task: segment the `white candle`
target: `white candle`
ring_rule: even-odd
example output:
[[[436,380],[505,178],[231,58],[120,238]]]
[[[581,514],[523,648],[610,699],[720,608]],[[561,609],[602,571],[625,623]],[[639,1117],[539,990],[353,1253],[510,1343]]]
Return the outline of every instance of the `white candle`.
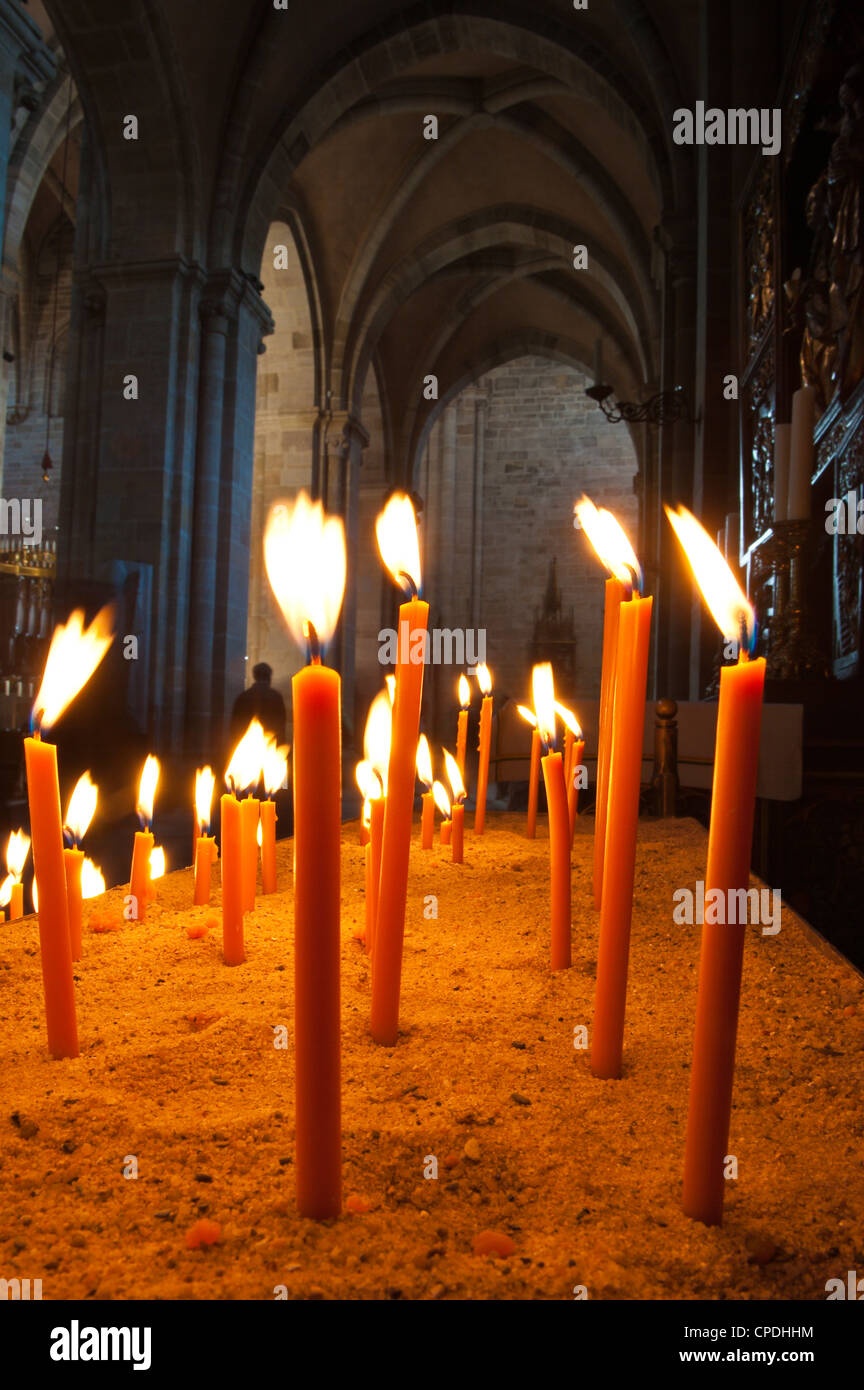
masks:
[[[785,522],[788,518],[788,503],[791,437],[791,425],[787,423],[778,423],[775,429],[774,456],[774,522]]]
[[[813,469],[813,440],[815,409],[815,388],[806,385],[793,394],[789,472],[787,520],[809,520],[811,508],[810,481]]]

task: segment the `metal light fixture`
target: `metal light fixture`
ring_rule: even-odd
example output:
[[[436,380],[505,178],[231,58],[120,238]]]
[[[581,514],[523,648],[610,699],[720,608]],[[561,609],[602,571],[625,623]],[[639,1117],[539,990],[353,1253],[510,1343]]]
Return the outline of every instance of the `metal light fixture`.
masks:
[[[618,401],[613,406],[608,399],[613,393],[613,387],[607,383],[597,382],[586,389],[586,395],[596,402],[609,422],[616,423],[623,421],[629,424],[644,423],[651,425],[667,425],[682,421],[689,423],[697,423],[682,387],[658,393],[643,402]]]

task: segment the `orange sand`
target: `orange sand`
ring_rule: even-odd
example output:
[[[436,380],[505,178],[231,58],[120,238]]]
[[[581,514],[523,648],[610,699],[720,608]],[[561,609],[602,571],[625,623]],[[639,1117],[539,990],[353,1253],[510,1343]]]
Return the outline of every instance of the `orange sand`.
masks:
[[[273,1299],[282,1285],[290,1298],[571,1298],[578,1284],[593,1298],[825,1298],[825,1280],[864,1267],[864,1173],[861,1166],[864,994],[860,975],[830,952],[788,911],[776,938],[749,929],[731,1151],[739,1160],[739,1178],[729,1183],[724,1227],[708,1230],[682,1217],[679,1202],[699,928],[671,924],[671,890],[704,877],[705,835],[692,821],[643,823],[637,868],[625,1076],[620,1082],[597,1082],[573,1042],[575,1026],[591,1023],[597,924],[591,901],[592,823],[579,821],[574,850],[574,968],[553,976],[548,971],[547,841],[524,839],[522,816],[490,816],[482,841],[466,833],[465,866],[453,866],[447,853],[412,850],[402,999],[403,1036],[395,1049],[378,1048],[368,1036],[369,962],[353,935],[363,922],[363,857],[355,826],[345,826],[343,851],[344,1217],[326,1226],[296,1218],[293,1193],[292,944],[290,890],[259,901],[246,926],[248,961],[233,970],[222,965],[219,927],[196,939],[189,931],[218,913],[218,868],[211,908],[191,908],[192,870],[162,879],[145,924],[97,934],[85,926],[84,959],[76,968],[81,1057],[54,1063],[46,1051],[36,921],[30,916],[0,929],[0,1276],[42,1278],[45,1299]],[[123,888],[89,906],[96,918],[119,918]],[[279,884],[289,889],[292,845],[278,846]],[[288,1050],[273,1047],[276,1026],[287,1027]],[[428,894],[438,897],[438,919],[423,917]],[[429,1155],[438,1158],[438,1179],[423,1178]]]

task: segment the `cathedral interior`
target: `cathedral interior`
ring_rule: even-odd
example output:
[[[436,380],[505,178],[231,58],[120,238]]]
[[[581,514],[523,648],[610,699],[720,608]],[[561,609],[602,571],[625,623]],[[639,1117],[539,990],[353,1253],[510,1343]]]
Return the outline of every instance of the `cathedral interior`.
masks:
[[[374,519],[394,489],[412,495],[420,520],[430,626],[484,633],[497,701],[524,700],[537,651],[554,641],[574,707],[599,697],[603,574],[573,528],[573,505],[583,493],[614,512],[630,534],[655,604],[647,698],[678,701],[683,744],[689,710],[715,698],[723,649],[684,568],[662,506],[683,503],[718,537],[759,615],[759,654],[768,658],[767,710],[790,705],[801,718],[777,722],[775,776],[761,785],[752,866],[839,948],[861,963],[860,899],[864,884],[864,738],[861,725],[864,492],[864,18],[855,0],[590,0],[320,0],[0,0],[0,393],[0,780],[3,830],[19,822],[24,799],[21,739],[53,626],[75,608],[115,603],[120,635],[87,697],[57,729],[68,784],[90,763],[106,790],[106,824],[126,816],[131,769],[148,750],[170,760],[178,804],[197,761],[221,759],[232,702],[265,660],[286,700],[303,655],[287,635],[264,573],[261,537],[270,503],[304,489],[344,520],[350,581],[328,661],[341,672],[346,759],[358,758],[367,706],[382,683],[378,633],[395,622],[397,595],[375,552]],[[779,443],[801,386],[813,387],[815,426],[805,501],[791,515],[774,476]],[[678,140],[677,111],[780,113],[783,141]],[[454,715],[457,669],[439,663],[427,671],[423,726],[442,740]],[[705,818],[706,792],[680,748],[678,810]],[[39,534],[14,532],[15,502]]]

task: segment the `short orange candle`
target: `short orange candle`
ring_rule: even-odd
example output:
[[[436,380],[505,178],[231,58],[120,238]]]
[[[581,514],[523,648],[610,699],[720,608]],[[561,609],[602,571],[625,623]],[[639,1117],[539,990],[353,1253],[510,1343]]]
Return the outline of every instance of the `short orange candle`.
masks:
[[[451,842],[452,822],[451,818],[441,821],[440,830],[440,844],[444,847],[450,846]]]
[[[366,925],[365,944],[367,953],[371,954],[373,950],[380,880],[381,862],[381,850],[385,807],[384,798],[380,796],[370,799],[370,842],[367,848],[367,858],[368,870],[366,900]]]
[[[9,904],[9,921],[23,916],[23,886],[22,877],[31,843],[30,837],[20,829],[10,833],[6,850],[6,860],[7,876],[0,888],[0,906],[7,900]]]
[[[149,896],[150,854],[154,846],[154,836],[148,829],[136,831],[134,838],[132,863],[130,878],[130,895],[133,900],[132,907],[131,920],[144,921],[146,917],[146,906]]]
[[[259,799],[249,794],[240,803],[241,831],[241,852],[242,900],[244,913],[254,910],[256,893],[258,853],[257,832],[259,821]]]
[[[464,863],[464,805],[461,801],[453,804],[451,815],[451,853],[452,863]]]
[[[11,888],[9,921],[23,916],[23,883],[17,880]]]
[[[208,835],[200,835],[196,842],[194,870],[194,886],[193,903],[197,906],[209,905],[211,894],[211,870],[216,857],[216,849],[215,838]]]
[[[474,828],[475,834],[483,834],[485,821],[491,742],[492,714],[491,677],[487,667],[481,664],[477,668],[477,680],[485,694],[481,704],[478,752],[478,768]]]
[[[426,850],[432,850],[434,837],[434,799],[430,790],[422,795],[421,838],[421,849]]]
[[[84,851],[74,848],[63,848],[64,864],[66,883],[69,921],[70,945],[73,961],[80,961],[82,956],[82,869],[84,858]]]
[[[541,760],[548,810],[550,853],[550,900],[551,970],[567,969],[571,964],[571,910],[569,825],[563,755],[551,747],[555,736],[555,705],[552,669],[550,663],[540,663],[533,668],[532,679],[535,709],[539,734],[547,750]]]
[[[583,763],[585,745],[583,739],[575,739],[573,745],[567,787],[569,824],[570,828],[570,841],[572,846],[575,830],[575,823],[578,813],[579,776]]]

